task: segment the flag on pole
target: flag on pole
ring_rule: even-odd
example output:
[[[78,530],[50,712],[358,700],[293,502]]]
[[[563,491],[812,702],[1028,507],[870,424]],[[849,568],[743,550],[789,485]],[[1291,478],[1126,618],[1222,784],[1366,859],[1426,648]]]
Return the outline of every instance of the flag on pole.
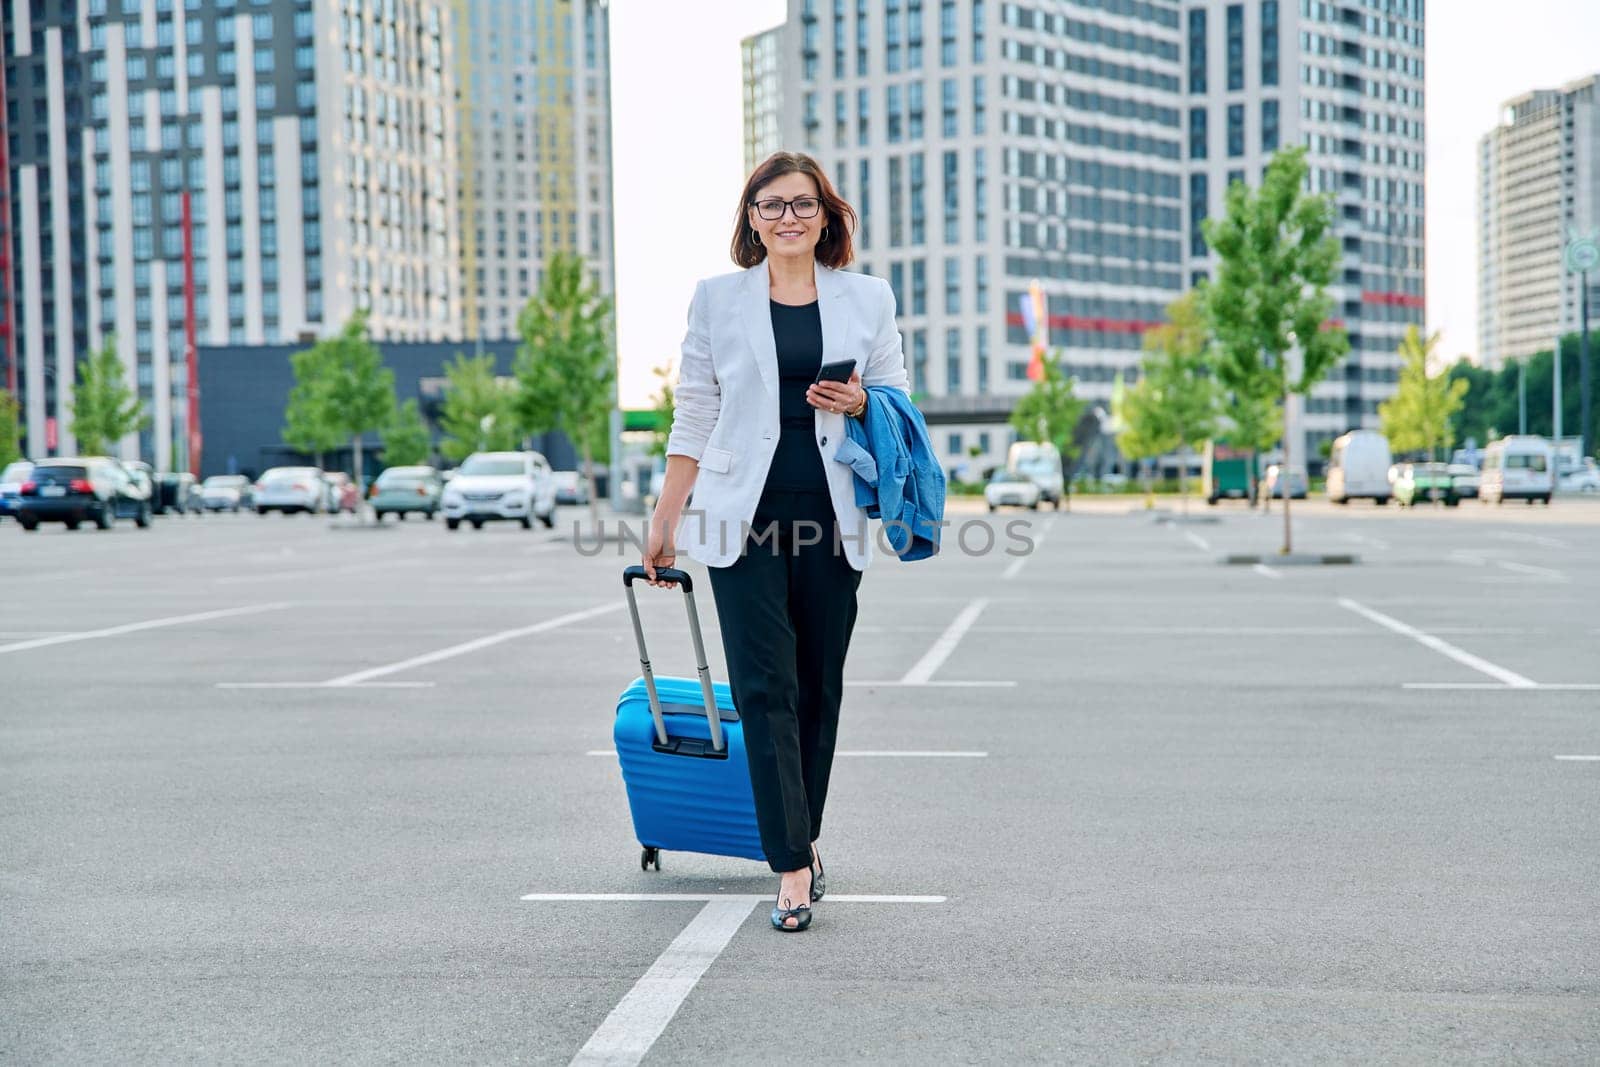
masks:
[[[1020,298],[1022,317],[1031,340],[1031,357],[1027,370],[1027,378],[1031,381],[1040,381],[1044,376],[1044,358],[1048,340],[1048,320],[1046,299],[1038,280],[1034,279],[1030,283],[1028,293]]]

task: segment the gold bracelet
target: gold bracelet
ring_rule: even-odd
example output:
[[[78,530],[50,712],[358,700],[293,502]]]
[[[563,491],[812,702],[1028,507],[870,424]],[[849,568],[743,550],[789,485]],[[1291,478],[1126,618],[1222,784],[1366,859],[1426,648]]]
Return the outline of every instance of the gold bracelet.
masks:
[[[860,417],[864,412],[867,405],[867,396],[864,389],[862,399],[854,409],[846,413],[850,417]]]

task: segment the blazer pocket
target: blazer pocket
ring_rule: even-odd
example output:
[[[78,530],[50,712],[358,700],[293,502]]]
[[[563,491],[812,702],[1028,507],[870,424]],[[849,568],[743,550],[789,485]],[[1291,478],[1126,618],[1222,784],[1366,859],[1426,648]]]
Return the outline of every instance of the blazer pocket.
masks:
[[[700,470],[718,473],[725,473],[729,470],[733,456],[732,452],[728,450],[709,446],[704,448],[698,464]]]

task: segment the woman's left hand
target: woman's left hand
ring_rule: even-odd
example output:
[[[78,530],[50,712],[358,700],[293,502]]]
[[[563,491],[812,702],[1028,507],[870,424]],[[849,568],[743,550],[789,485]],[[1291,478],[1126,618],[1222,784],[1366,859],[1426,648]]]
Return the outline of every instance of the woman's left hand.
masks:
[[[865,390],[860,383],[860,370],[853,370],[848,382],[842,383],[829,381],[815,382],[807,389],[806,400],[813,406],[828,411],[838,413],[852,411],[860,402]]]

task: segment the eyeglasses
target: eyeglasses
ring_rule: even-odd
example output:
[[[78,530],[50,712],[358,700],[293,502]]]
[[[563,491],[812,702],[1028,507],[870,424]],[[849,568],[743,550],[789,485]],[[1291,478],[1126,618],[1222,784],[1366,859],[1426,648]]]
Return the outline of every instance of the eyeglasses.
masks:
[[[791,208],[796,218],[804,219],[815,217],[822,205],[818,197],[804,196],[788,200],[773,198],[765,199],[754,203],[760,217],[766,220],[777,220],[782,218],[786,207]]]

